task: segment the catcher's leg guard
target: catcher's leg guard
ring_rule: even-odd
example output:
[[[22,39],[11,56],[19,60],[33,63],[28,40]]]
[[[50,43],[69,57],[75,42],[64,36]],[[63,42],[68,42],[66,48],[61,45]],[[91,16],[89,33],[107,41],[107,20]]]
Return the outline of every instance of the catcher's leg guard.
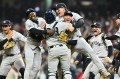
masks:
[[[72,79],[71,72],[70,71],[66,71],[65,70],[63,79]]]
[[[49,73],[48,75],[48,79],[56,79],[56,74],[54,73]]]

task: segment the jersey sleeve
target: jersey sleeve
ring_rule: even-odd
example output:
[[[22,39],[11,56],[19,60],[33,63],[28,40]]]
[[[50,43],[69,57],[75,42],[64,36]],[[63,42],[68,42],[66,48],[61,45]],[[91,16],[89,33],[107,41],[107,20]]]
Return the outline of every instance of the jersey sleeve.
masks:
[[[109,40],[105,39],[107,47],[108,46],[112,46],[112,44],[111,40]]]
[[[120,27],[119,30],[114,34],[120,37]]]
[[[77,21],[82,18],[84,17],[82,17],[77,13],[72,12],[73,16],[73,18],[76,22]]]
[[[16,33],[18,40],[25,42],[26,42],[27,38],[20,33],[18,32],[16,32]]]
[[[39,24],[42,24],[40,23],[45,22],[46,24],[46,21],[42,18],[38,18]]]
[[[31,20],[28,20],[25,22],[26,30],[31,30],[29,29],[34,28],[34,25],[29,21]]]
[[[4,40],[3,37],[2,33],[0,33],[0,41]]]

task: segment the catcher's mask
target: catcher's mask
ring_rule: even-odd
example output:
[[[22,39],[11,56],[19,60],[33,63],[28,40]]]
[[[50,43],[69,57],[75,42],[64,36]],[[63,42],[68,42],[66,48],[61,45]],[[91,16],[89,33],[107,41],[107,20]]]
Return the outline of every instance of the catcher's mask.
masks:
[[[44,18],[48,24],[53,23],[54,22],[56,18],[56,14],[55,11],[54,11],[50,9],[51,10],[49,10],[45,13]]]

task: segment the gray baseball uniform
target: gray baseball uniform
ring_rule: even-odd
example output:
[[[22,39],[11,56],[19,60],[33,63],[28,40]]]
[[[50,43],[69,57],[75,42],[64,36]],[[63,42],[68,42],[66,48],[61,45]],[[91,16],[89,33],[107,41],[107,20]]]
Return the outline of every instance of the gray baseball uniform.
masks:
[[[12,38],[15,43],[16,44],[12,47],[7,49],[2,50],[4,51],[3,57],[0,68],[0,75],[8,76],[7,75],[10,69],[12,64],[14,64],[14,65],[17,69],[18,70],[21,68],[25,67],[23,60],[20,54],[20,52],[19,43],[17,42],[21,41],[25,42],[26,40],[26,38],[21,34],[13,30],[13,34]],[[7,35],[3,33],[0,33],[0,41],[1,41],[7,38]]]
[[[28,34],[27,35],[27,40],[25,46],[25,58],[26,66],[24,79],[35,79],[36,76],[39,71],[41,64],[41,58],[42,60],[41,54],[41,50],[39,46],[40,46],[40,40],[38,40],[34,39],[29,36],[30,31],[29,30],[33,28],[38,29],[42,29],[40,26],[42,22],[44,22],[46,21],[42,18],[38,18],[38,24],[34,22],[29,19],[25,22],[26,29]]]
[[[103,33],[99,34],[98,36],[94,36],[90,39],[90,43],[93,49],[96,54],[100,59],[103,63],[104,62],[103,59],[103,58],[108,56],[108,52],[107,48],[108,46],[112,46],[112,44],[110,40],[105,39],[105,42],[106,44],[103,43],[103,38],[102,40]],[[89,77],[86,75],[90,74],[88,73],[91,72],[95,74],[96,76],[99,72],[99,70],[97,66],[92,62],[90,64],[92,63],[94,65],[90,67],[92,68],[88,67],[87,68],[89,68],[89,71],[87,71],[88,74],[84,73],[83,78],[84,79],[89,79],[85,77]],[[100,77],[98,75],[97,79]],[[88,69],[86,69],[86,70],[87,70]]]
[[[104,71],[106,71],[106,70],[104,66],[98,57],[99,56],[96,56],[93,50],[90,45],[86,42],[84,38],[82,37],[81,36],[80,28],[77,28],[76,32],[74,33],[73,40],[77,40],[77,44],[75,46],[76,49],[80,51],[81,50],[87,51],[86,52],[87,56],[89,53],[89,55],[93,61],[99,68],[100,69]],[[72,11],[73,17],[72,16],[73,20],[77,21],[78,20],[83,18],[79,15],[80,14],[74,13]],[[57,17],[56,20],[59,21],[63,21]]]
[[[48,69],[49,73],[48,76],[49,74],[49,79],[56,79],[56,74],[59,61],[60,61],[64,75],[64,79],[71,79],[70,64],[70,57],[71,53],[70,48],[69,50],[65,43],[63,43],[59,41],[58,41],[57,37],[62,31],[65,32],[69,26],[72,26],[71,23],[60,22],[59,21],[56,25],[55,24],[56,22],[51,23],[53,24],[49,24],[48,23],[47,28],[53,28],[54,24],[55,26],[54,29],[55,27],[56,31],[54,35],[49,37],[50,38],[47,38],[48,53]]]

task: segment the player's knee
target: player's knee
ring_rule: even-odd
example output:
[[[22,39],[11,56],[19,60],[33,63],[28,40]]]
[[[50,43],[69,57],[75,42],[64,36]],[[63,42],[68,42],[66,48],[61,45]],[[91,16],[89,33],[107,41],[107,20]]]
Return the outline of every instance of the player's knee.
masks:
[[[56,73],[49,73],[48,75],[48,79],[56,79]]]
[[[64,79],[72,79],[71,72],[69,71],[65,71],[63,72],[64,74],[63,75]]]

